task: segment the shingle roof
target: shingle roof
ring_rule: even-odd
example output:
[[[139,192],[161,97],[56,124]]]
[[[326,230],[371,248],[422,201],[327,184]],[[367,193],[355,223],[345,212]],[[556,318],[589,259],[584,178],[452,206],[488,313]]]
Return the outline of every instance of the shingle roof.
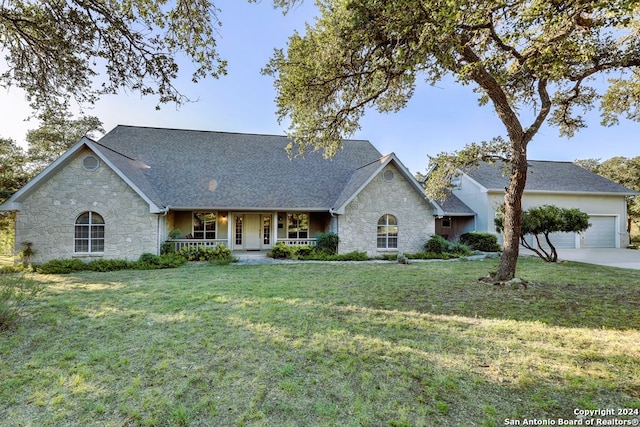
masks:
[[[636,192],[589,171],[571,162],[545,161],[533,161],[528,161],[529,167],[525,191],[538,191],[584,193],[613,193],[623,195],[632,195]],[[503,191],[508,184],[508,176],[505,171],[503,162],[496,162],[495,164],[481,163],[478,168],[472,168],[465,173],[488,190],[496,190]]]
[[[437,202],[441,207],[445,215],[454,216],[472,216],[476,213],[454,194],[450,190],[446,190],[446,197],[444,201],[439,201]]]
[[[290,159],[285,149],[290,140],[283,136],[122,126],[118,126],[97,142],[96,147],[142,191],[159,206],[176,208],[289,209],[327,210],[332,208],[358,169],[379,159],[381,155],[370,142],[361,140],[345,140],[342,149],[332,160],[325,160],[319,152],[308,153],[304,158]]]

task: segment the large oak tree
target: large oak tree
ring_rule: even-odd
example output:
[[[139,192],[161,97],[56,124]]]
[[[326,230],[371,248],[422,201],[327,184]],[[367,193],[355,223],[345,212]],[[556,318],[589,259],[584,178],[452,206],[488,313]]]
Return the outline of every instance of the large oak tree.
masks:
[[[183,103],[186,99],[174,84],[180,70],[178,65],[181,54],[195,64],[192,76],[194,83],[205,77],[217,77],[226,73],[226,64],[216,51],[216,31],[220,24],[215,7],[210,0],[3,0],[0,4],[0,47],[4,63],[0,63],[0,86],[14,85],[23,89],[36,112],[58,111],[68,108],[71,100],[83,105],[93,103],[103,94],[115,93],[123,89],[134,90],[146,95],[156,95],[160,103],[170,102]]]
[[[527,147],[544,123],[559,127],[560,135],[569,136],[586,125],[582,114],[600,104],[605,124],[612,124],[621,113],[632,119],[640,118],[640,72],[639,1],[625,0],[324,0],[317,2],[320,14],[314,24],[307,26],[305,34],[294,33],[290,38],[286,50],[277,50],[265,70],[275,78],[279,119],[290,119],[290,131],[299,151],[322,148],[329,157],[340,148],[341,140],[358,130],[360,119],[370,106],[384,113],[405,108],[420,77],[433,85],[449,74],[460,84],[474,86],[481,105],[491,104],[507,133],[491,141],[474,144],[454,154],[437,156],[432,180],[439,189],[459,167],[496,156],[509,160],[509,182],[505,196],[504,249],[496,279],[506,280],[515,276],[521,224],[521,200],[527,177]],[[601,92],[595,83],[608,81]]]

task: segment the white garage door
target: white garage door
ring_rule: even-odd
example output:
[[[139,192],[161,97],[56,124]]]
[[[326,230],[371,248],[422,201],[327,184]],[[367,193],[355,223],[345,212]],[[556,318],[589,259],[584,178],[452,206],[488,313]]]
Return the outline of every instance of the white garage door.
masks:
[[[615,242],[616,233],[615,224],[615,217],[605,216],[593,216],[589,218],[590,227],[586,230],[585,235],[584,247],[593,248],[615,248]]]

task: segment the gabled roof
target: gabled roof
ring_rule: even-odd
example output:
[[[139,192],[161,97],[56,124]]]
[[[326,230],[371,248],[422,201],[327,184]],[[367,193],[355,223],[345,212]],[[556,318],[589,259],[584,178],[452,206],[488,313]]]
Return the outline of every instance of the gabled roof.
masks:
[[[344,213],[346,206],[378,175],[388,164],[393,163],[403,176],[412,186],[415,190],[421,194],[426,202],[426,196],[422,188],[418,182],[410,173],[393,152],[368,164],[361,166],[354,171],[335,204],[332,211],[339,214]]]
[[[525,191],[560,193],[635,195],[634,191],[589,171],[571,162],[547,161],[540,161],[530,160]],[[482,163],[476,168],[471,168],[465,172],[469,177],[488,190],[503,192],[508,185],[509,176],[505,172],[504,163],[498,161],[493,164],[487,163]]]
[[[344,140],[342,149],[331,160],[324,159],[320,152],[310,152],[303,158],[290,158],[285,148],[291,141],[283,136],[249,134],[124,126],[118,126],[97,142],[84,138],[7,201],[0,209],[19,210],[22,199],[68,162],[85,146],[90,149],[148,203],[151,212],[162,212],[171,209],[285,210],[332,211],[342,209],[384,166],[393,161],[422,195],[422,189],[394,154],[383,157],[370,142],[362,140]]]
[[[22,200],[46,182],[47,177],[53,175],[71,161],[82,149],[86,147],[90,149],[138,194],[144,200],[148,203],[151,212],[162,212],[161,205],[157,204],[159,198],[152,188],[142,179],[138,178],[148,166],[134,159],[128,158],[108,150],[104,150],[98,143],[84,136],[80,141],[73,146],[64,153],[24,186],[14,194],[0,206],[0,210],[20,210]],[[137,184],[141,185],[141,189]]]

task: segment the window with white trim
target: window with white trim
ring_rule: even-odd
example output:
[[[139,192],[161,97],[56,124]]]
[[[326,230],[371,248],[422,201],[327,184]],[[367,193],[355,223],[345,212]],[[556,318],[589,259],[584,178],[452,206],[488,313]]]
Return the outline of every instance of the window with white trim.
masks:
[[[309,235],[309,214],[305,213],[288,213],[287,217],[288,231],[288,239],[307,239]]]
[[[216,239],[216,232],[217,212],[194,212],[193,219],[193,239]]]
[[[377,227],[377,249],[396,249],[398,246],[398,225],[396,217],[389,214],[385,214],[378,220]]]
[[[74,239],[74,253],[100,253],[104,252],[105,236],[105,222],[101,215],[91,211],[80,213],[75,222]]]

